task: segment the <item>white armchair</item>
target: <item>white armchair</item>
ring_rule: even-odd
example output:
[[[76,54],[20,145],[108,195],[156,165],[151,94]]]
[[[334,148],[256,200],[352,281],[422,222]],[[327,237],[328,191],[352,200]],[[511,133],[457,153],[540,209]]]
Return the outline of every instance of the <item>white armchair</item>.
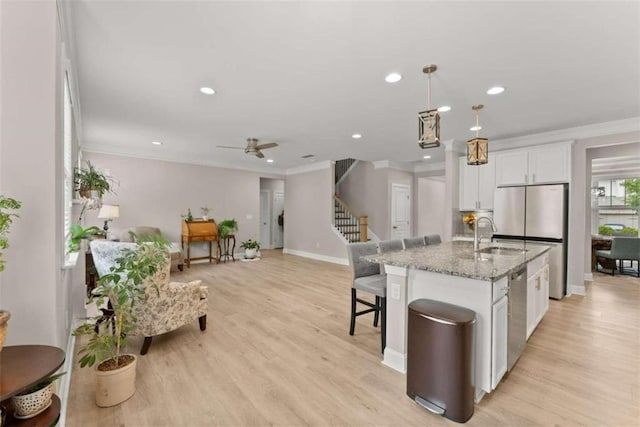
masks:
[[[197,319],[201,330],[206,330],[206,316],[208,301],[208,288],[198,280],[186,283],[170,282],[170,261],[168,253],[166,265],[156,274],[155,280],[158,286],[157,290],[151,286],[145,287],[145,294],[142,301],[134,307],[134,315],[136,319],[131,335],[145,337],[141,351],[142,355],[146,354],[151,344],[153,337],[176,329]],[[123,249],[136,247],[135,243],[113,242],[102,240],[92,240],[91,245],[91,251],[97,272],[100,277],[110,272],[111,267],[115,267],[115,260],[120,257]]]

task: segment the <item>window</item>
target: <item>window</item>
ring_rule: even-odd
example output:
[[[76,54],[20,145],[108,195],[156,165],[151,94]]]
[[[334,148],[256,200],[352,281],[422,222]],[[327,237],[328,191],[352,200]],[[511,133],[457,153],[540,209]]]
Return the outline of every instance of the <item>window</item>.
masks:
[[[69,266],[70,260],[67,256],[67,250],[70,237],[70,229],[72,222],[72,207],[73,185],[73,166],[72,162],[73,152],[73,128],[72,105],[69,86],[68,76],[65,72],[64,85],[63,137],[63,168],[64,172],[63,183],[64,187],[63,191],[64,197],[64,224],[63,228],[64,244],[63,252],[65,256],[65,266]]]
[[[638,232],[638,211],[640,184],[640,179],[633,178],[601,180],[593,183],[592,190],[593,197],[597,199],[598,229],[598,234],[613,235],[626,235],[637,236]]]

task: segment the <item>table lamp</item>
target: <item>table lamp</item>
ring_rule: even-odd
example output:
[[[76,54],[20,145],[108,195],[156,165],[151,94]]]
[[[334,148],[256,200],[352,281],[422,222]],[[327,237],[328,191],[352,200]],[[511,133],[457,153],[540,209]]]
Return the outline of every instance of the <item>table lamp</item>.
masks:
[[[100,209],[98,216],[99,219],[105,219],[103,228],[106,234],[108,229],[108,222],[116,218],[119,218],[119,205],[103,205]]]

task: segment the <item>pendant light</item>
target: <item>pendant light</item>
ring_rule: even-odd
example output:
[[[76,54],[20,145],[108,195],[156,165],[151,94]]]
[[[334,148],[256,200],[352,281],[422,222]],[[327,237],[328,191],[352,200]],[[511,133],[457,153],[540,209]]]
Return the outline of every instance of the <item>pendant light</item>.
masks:
[[[476,126],[475,124],[476,137],[467,141],[467,165],[482,165],[488,163],[488,138],[479,138],[479,131],[481,128],[479,124],[479,111],[483,108],[483,104],[473,105],[472,110],[475,110],[476,118]]]
[[[428,78],[427,101],[428,101],[427,110],[418,113],[419,140],[418,143],[419,147],[423,149],[430,148],[435,148],[440,146],[440,121],[437,109],[431,109],[431,74],[437,70],[437,65],[428,65],[423,68],[423,73],[427,74]]]

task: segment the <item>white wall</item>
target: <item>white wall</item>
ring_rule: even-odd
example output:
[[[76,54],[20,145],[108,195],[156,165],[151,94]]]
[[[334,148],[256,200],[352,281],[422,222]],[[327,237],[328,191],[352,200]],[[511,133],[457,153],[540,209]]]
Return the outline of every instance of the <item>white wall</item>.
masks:
[[[427,235],[436,234],[443,235],[445,227],[445,209],[443,209],[442,202],[445,198],[445,180],[436,178],[418,178],[417,181],[416,198],[417,212],[416,225],[417,235]]]
[[[285,225],[284,229],[285,247],[285,252],[313,254],[321,258],[344,262],[347,258],[345,245],[332,228],[333,193],[334,187],[333,167],[329,165],[325,168],[287,176],[285,183]]]
[[[238,222],[239,229],[236,235],[237,243],[249,239],[259,239],[259,203],[260,177],[259,173],[234,169],[229,169],[94,153],[85,153],[84,159],[92,162],[97,168],[108,172],[120,182],[115,189],[116,194],[105,195],[103,199],[105,204],[119,204],[121,217],[110,223],[110,231],[117,233],[129,227],[145,225],[158,227],[166,237],[173,241],[179,242],[181,238],[182,215],[190,208],[194,217],[201,217],[200,207],[206,206],[210,208],[209,217],[219,222],[223,219],[235,218]],[[192,256],[198,256],[208,252],[208,243],[193,243],[191,247]],[[97,218],[97,211],[90,211],[86,214],[87,224],[102,227],[103,221]]]
[[[11,248],[4,255],[8,267],[0,276],[0,306],[12,313],[6,344],[49,344],[66,348],[71,312],[70,301],[76,285],[73,272],[62,270],[64,252],[62,231],[62,95],[61,41],[55,1],[45,2],[1,2],[0,41],[1,45],[0,86],[1,121],[0,132],[0,193],[23,201],[20,217],[13,225],[10,237]]]

